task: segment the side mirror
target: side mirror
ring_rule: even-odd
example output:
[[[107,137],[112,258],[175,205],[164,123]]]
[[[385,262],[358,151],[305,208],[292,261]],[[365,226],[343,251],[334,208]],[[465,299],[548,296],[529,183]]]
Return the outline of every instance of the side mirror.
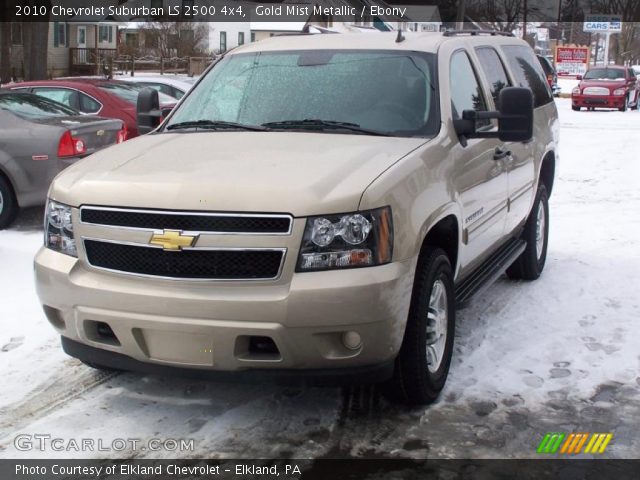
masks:
[[[499,105],[499,111],[486,111],[464,110],[461,119],[454,120],[454,127],[463,145],[466,146],[466,140],[470,138],[498,138],[503,141],[520,142],[530,141],[533,134],[533,107],[534,103],[532,91],[528,88],[516,87],[505,87],[500,92],[498,101]],[[477,131],[475,125],[477,120],[483,119],[498,119],[498,131]]]
[[[582,80],[583,76],[582,78],[582,75],[576,75],[576,80]]]
[[[529,141],[533,135],[533,120],[534,98],[531,90],[527,88],[512,87],[502,88],[499,95],[500,115],[498,118],[498,129],[499,139],[503,141],[520,142]]]
[[[162,116],[159,106],[159,96],[157,90],[147,87],[140,91],[137,98],[137,107],[136,105],[138,129],[141,135],[148,133],[156,128],[160,123]]]

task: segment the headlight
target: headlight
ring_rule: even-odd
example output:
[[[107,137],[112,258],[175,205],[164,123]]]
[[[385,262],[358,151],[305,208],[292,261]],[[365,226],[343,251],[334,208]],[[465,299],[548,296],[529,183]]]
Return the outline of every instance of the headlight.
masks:
[[[73,232],[72,213],[71,207],[56,202],[48,199],[45,212],[45,223],[44,227],[45,237],[44,242],[46,247],[59,252],[75,257],[77,257],[77,250]]]
[[[580,95],[580,88],[578,87],[574,87],[572,91],[572,95]]]
[[[625,95],[625,90],[624,88],[621,88],[614,90],[613,93],[614,96],[620,96]]]
[[[296,271],[300,272],[309,271],[374,266],[391,262],[393,243],[393,231],[391,211],[389,207],[375,210],[337,215],[330,215],[310,217],[307,220],[297,265]]]

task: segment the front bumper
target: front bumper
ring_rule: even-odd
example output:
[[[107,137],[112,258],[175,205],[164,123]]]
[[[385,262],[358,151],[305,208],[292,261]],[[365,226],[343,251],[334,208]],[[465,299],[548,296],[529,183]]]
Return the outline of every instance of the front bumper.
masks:
[[[353,369],[391,364],[401,345],[411,296],[415,259],[372,268],[293,274],[288,282],[232,285],[214,282],[195,283],[130,277],[92,269],[79,260],[42,247],[35,259],[36,289],[48,319],[69,345],[89,346],[68,352],[86,361],[122,368],[140,369],[141,364],[207,371],[231,371],[256,370],[309,372],[342,369],[348,374]],[[277,346],[277,355],[252,352],[249,347],[251,337],[269,337]],[[362,340],[360,347],[351,350],[343,344],[344,332],[357,332]],[[100,336],[98,325],[107,324],[116,338]],[[109,363],[100,355],[91,352],[111,353],[117,365]]]
[[[585,107],[608,108],[622,108],[625,104],[626,96],[608,96],[604,95],[600,96],[596,95],[572,95],[572,105],[575,107]]]

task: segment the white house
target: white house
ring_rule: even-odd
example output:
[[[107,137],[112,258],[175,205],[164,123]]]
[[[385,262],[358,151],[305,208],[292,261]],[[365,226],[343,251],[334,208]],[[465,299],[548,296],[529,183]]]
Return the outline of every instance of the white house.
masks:
[[[250,22],[208,22],[209,29],[208,42],[210,53],[220,53],[252,41]]]

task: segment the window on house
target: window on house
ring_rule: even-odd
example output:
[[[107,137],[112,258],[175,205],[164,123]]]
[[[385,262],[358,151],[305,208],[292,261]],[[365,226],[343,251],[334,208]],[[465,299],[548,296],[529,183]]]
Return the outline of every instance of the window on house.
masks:
[[[112,26],[108,25],[100,25],[99,28],[99,35],[98,33],[100,43],[111,43],[113,39]]]
[[[12,45],[22,45],[23,42],[22,37],[22,27],[21,23],[17,22],[13,22],[12,24],[11,22],[11,31]]]
[[[226,32],[221,31],[220,34],[220,50],[221,52],[225,52],[227,49],[227,36]]]
[[[64,23],[57,22],[56,27],[56,32],[58,35],[58,45],[62,47],[66,47],[67,45],[67,25],[68,24]]]
[[[256,41],[256,37],[255,32],[251,32],[250,37],[251,42],[255,42]]]
[[[244,32],[238,32],[238,45],[243,45],[245,42],[245,36]]]

